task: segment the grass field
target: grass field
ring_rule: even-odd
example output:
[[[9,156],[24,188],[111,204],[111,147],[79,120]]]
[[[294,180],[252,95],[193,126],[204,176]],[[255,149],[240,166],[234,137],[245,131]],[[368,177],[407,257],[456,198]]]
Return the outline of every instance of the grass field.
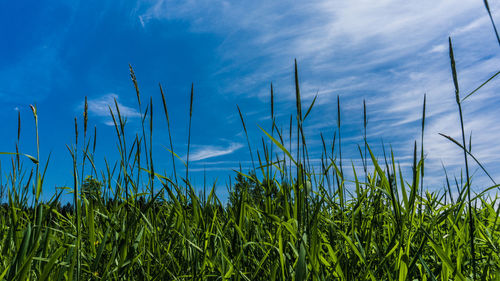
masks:
[[[248,146],[255,169],[250,173],[236,172],[228,202],[221,202],[213,188],[192,186],[189,181],[189,154],[181,176],[175,169],[175,153],[171,153],[174,167],[173,177],[156,173],[151,146],[153,136],[152,123],[153,102],[142,102],[134,71],[130,69],[142,118],[142,132],[130,144],[118,105],[110,110],[115,126],[121,161],[100,171],[94,166],[95,132],[88,130],[86,100],[82,126],[78,127],[75,117],[75,143],[67,147],[73,159],[74,186],[69,190],[73,196],[72,205],[61,207],[59,199],[63,191],[58,191],[48,203],[40,201],[47,164],[38,161],[38,155],[30,156],[19,152],[11,153],[12,168],[8,175],[9,183],[1,188],[8,201],[0,207],[0,280],[353,280],[500,280],[500,200],[496,183],[482,188],[479,194],[470,193],[469,161],[480,163],[474,156],[464,136],[461,104],[467,96],[459,92],[452,45],[450,38],[450,58],[462,131],[462,140],[448,139],[462,148],[464,155],[464,179],[453,180],[443,173],[447,189],[435,191],[423,189],[425,101],[422,113],[422,144],[414,147],[413,174],[406,178],[389,150],[379,163],[366,141],[359,149],[364,165],[362,170],[351,169],[355,177],[347,178],[345,172],[347,160],[342,158],[341,134],[331,140],[323,139],[322,168],[314,170],[310,164],[303,128],[313,105],[302,107],[297,67],[295,71],[296,118],[288,131],[296,130],[297,138],[286,144],[282,128],[261,129],[271,145],[263,144],[259,154],[254,154],[249,140]],[[153,110],[163,110],[170,134],[170,123],[163,93],[160,87],[163,103]],[[243,128],[247,132],[243,113],[239,111]],[[36,107],[31,107],[38,128]],[[342,124],[338,105],[338,127]],[[172,148],[172,139],[165,146]],[[483,85],[469,94],[475,94]],[[497,76],[498,72],[484,83]],[[364,113],[366,130],[366,109]]]

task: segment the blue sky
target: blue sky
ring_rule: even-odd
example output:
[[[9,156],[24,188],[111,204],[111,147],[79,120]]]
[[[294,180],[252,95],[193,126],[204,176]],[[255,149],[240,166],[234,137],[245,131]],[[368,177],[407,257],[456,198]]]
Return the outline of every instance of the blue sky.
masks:
[[[10,1],[0,10],[0,104],[3,136],[0,140],[0,151],[14,151],[17,135],[17,110],[22,114],[20,152],[35,154],[34,124],[29,104],[38,105],[42,162],[52,151],[43,198],[52,196],[54,186],[72,186],[71,161],[65,145],[74,143],[74,117],[78,117],[81,129],[84,96],[89,100],[89,128],[97,127],[97,165],[103,169],[104,157],[112,162],[117,160],[117,141],[107,107],[116,98],[128,120],[127,128],[132,137],[139,129],[139,115],[135,91],[129,76],[128,63],[134,67],[143,101],[154,98],[154,150],[157,170],[171,174],[167,132],[158,84],[163,84],[170,114],[175,152],[182,157],[186,156],[190,85],[194,83],[194,102],[190,172],[195,183],[202,184],[204,170],[210,183],[216,180],[222,193],[233,169],[250,167],[250,159],[236,105],[242,109],[255,151],[263,135],[257,125],[270,129],[269,90],[271,81],[274,86],[278,125],[287,131],[290,114],[294,112],[293,59],[297,58],[304,105],[308,105],[318,93],[316,105],[307,121],[305,130],[313,162],[320,157],[320,132],[332,137],[336,122],[336,96],[340,96],[342,111],[343,158],[351,159],[356,167],[360,166],[357,144],[362,144],[362,122],[363,99],[368,103],[368,142],[380,153],[381,141],[393,148],[402,167],[410,168],[414,141],[420,139],[420,123],[423,94],[427,93],[427,121],[425,137],[426,183],[430,189],[442,189],[444,181],[441,162],[447,167],[451,175],[459,176],[464,157],[457,147],[437,134],[443,133],[460,139],[458,116],[448,58],[448,36],[452,36],[461,91],[467,94],[500,69],[500,50],[483,3],[479,0],[449,1],[218,1],[50,1]],[[496,78],[463,104],[467,134],[472,131],[472,152],[500,182],[500,126],[498,115],[500,82]],[[478,192],[491,183],[477,170],[474,189]],[[490,6],[495,20],[500,24],[500,3],[491,0]],[[1,156],[2,170],[5,179],[10,158]]]

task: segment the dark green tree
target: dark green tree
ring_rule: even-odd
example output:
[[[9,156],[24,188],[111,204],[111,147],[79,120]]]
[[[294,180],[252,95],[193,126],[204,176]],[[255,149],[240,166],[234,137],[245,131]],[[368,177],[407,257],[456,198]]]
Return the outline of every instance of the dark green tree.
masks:
[[[85,197],[90,201],[98,201],[101,197],[101,189],[103,185],[101,182],[91,176],[87,176],[84,181],[81,190]]]

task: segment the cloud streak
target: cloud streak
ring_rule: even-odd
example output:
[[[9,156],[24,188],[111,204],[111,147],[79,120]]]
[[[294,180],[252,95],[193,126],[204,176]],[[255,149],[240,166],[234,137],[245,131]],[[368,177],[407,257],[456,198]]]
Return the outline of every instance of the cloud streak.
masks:
[[[239,143],[232,143],[228,145],[230,146],[224,147],[219,146],[207,145],[201,146],[190,155],[190,159],[193,161],[197,161],[221,156],[230,154],[234,152],[243,147],[243,145]]]
[[[117,119],[117,113],[115,103],[115,99],[116,101],[121,115],[126,118],[137,118],[141,117],[140,113],[135,109],[131,107],[124,105],[119,102],[119,95],[112,93],[110,93],[97,98],[88,100],[88,107],[90,114],[94,115],[98,117],[102,118],[104,123],[109,126],[115,126],[111,118],[110,107]],[[83,104],[79,106],[83,109]]]
[[[323,1],[303,2],[289,1],[269,2],[257,1],[244,3],[223,1],[162,1],[141,3],[137,12],[145,29],[151,21],[184,19],[189,23],[192,32],[213,33],[224,39],[219,46],[220,65],[213,77],[223,84],[222,94],[257,98],[266,103],[269,95],[269,82],[273,81],[275,88],[275,101],[281,110],[291,112],[294,98],[292,67],[292,58],[298,58],[303,101],[307,105],[318,91],[319,98],[308,122],[315,128],[306,132],[307,136],[316,137],[318,129],[334,130],[336,97],[340,94],[341,100],[345,139],[355,139],[362,127],[362,100],[367,99],[369,121],[369,141],[378,141],[382,138],[393,145],[396,154],[405,159],[412,155],[413,142],[420,139],[420,124],[423,95],[427,93],[426,126],[424,148],[427,158],[427,182],[438,186],[442,174],[441,160],[458,175],[463,161],[459,150],[437,134],[444,133],[459,138],[459,129],[448,55],[447,36],[453,36],[460,86],[464,95],[479,85],[498,69],[500,58],[496,41],[487,14],[481,1],[467,0],[457,3],[451,0],[437,2],[429,0],[415,2],[383,1]],[[500,88],[499,81],[493,81],[463,105],[467,132],[473,131],[473,149],[475,154],[490,167],[500,167],[500,161],[490,155],[500,155],[500,147],[490,146],[500,135],[500,125],[490,118],[495,111],[494,105],[500,103],[497,93]],[[494,16],[500,14],[500,3],[493,3]],[[350,157],[359,157],[354,143],[346,143],[353,147]],[[308,148],[319,151],[319,144]],[[359,127],[352,130],[345,125]],[[267,107],[263,105],[262,114]]]

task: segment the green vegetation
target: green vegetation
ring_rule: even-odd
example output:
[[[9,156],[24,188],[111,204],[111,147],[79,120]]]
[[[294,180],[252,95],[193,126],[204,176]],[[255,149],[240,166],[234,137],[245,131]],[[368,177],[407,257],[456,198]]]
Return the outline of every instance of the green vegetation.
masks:
[[[105,171],[98,171],[94,164],[96,130],[91,137],[87,136],[87,102],[84,109],[82,138],[75,119],[75,144],[67,147],[73,159],[73,204],[61,207],[59,199],[63,191],[58,191],[49,202],[40,202],[46,168],[37,157],[12,152],[12,168],[2,192],[9,201],[0,207],[0,280],[331,280],[500,280],[500,244],[499,197],[490,195],[499,188],[495,183],[478,194],[471,194],[468,160],[477,161],[466,142],[464,131],[462,142],[447,137],[464,150],[466,180],[448,184],[444,191],[428,191],[423,188],[424,171],[423,141],[419,153],[415,142],[412,177],[405,178],[392,152],[379,163],[366,141],[359,150],[364,166],[363,171],[352,170],[354,178],[346,178],[341,153],[341,107],[338,99],[338,137],[328,142],[323,137],[323,153],[320,171],[314,171],[310,163],[303,128],[314,103],[303,114],[296,66],[295,71],[297,113],[288,130],[296,130],[297,139],[285,143],[283,132],[274,122],[273,90],[271,85],[271,118],[274,124],[270,130],[261,129],[271,144],[264,143],[251,173],[237,172],[226,204],[220,201],[215,191],[215,184],[210,189],[193,187],[189,181],[189,161],[185,163],[186,176],[182,179],[175,170],[175,155],[171,139],[170,145],[175,177],[155,173],[152,148],[153,129],[153,104],[151,100],[144,110],[135,73],[130,69],[142,117],[142,129],[131,144],[126,142],[125,121],[116,103],[114,111],[110,108],[116,131],[120,160],[115,166],[107,165]],[[462,126],[461,101],[452,47],[450,39],[450,59]],[[35,167],[25,169],[20,158],[27,156]],[[165,98],[160,86],[167,126],[170,126]],[[425,98],[422,125],[422,141],[425,122]],[[247,134],[243,113],[239,111],[243,128]],[[36,107],[32,107],[36,125],[38,121]],[[452,187],[459,194],[453,197]],[[194,99],[191,87],[191,105]],[[366,107],[364,113],[366,133]],[[249,153],[253,155],[249,141]]]

